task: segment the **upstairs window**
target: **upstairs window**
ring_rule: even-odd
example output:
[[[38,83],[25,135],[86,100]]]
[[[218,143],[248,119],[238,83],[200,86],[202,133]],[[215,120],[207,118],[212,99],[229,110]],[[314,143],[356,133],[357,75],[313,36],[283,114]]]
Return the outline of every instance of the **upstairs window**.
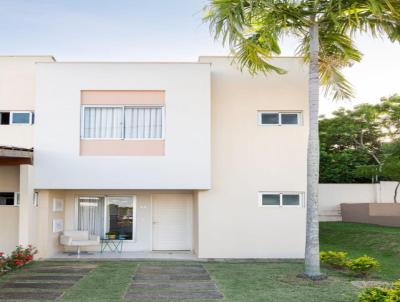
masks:
[[[34,120],[34,116],[33,112],[25,111],[13,111],[9,112],[0,112],[0,123],[1,125],[20,124],[33,124]]]
[[[11,124],[32,124],[33,116],[34,115],[30,112],[11,112]]]
[[[271,112],[261,111],[259,112],[258,113],[258,123],[261,125],[299,125],[301,124],[301,113],[299,112]]]
[[[8,205],[15,206],[19,205],[19,193],[17,192],[0,192],[0,206]]]
[[[82,138],[93,139],[162,139],[164,130],[164,111],[162,106],[83,106],[82,113]]]
[[[278,192],[260,192],[259,195],[259,206],[262,207],[274,206],[277,207],[298,207],[302,206],[303,202],[303,195],[302,193],[294,192],[284,192],[286,193]]]

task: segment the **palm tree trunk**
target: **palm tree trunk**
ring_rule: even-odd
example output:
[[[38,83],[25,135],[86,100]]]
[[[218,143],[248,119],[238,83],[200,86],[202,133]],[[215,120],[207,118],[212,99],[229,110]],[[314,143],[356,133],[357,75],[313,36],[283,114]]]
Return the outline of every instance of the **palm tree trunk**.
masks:
[[[306,233],[305,264],[305,275],[312,279],[321,277],[320,267],[319,248],[319,230],[318,207],[318,194],[319,172],[319,132],[318,127],[319,105],[319,34],[318,23],[316,21],[310,28],[310,53],[309,76],[309,131],[307,157],[307,210]]]

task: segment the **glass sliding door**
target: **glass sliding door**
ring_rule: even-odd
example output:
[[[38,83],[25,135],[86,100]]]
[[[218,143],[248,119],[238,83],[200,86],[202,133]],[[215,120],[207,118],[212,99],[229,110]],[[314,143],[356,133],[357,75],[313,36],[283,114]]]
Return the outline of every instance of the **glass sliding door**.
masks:
[[[128,240],[135,240],[136,213],[136,206],[135,202],[134,197],[122,196],[106,196],[105,217],[105,233],[110,232],[116,233],[118,238]]]
[[[78,230],[84,230],[89,231],[89,234],[103,236],[104,234],[104,197],[79,197],[78,202]]]

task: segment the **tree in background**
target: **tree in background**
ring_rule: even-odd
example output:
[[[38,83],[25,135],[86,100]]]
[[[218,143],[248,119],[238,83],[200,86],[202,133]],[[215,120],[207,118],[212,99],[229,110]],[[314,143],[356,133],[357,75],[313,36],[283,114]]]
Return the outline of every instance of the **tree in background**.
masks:
[[[371,104],[363,104],[356,106],[350,110],[340,109],[334,112],[332,118],[322,118],[319,123],[320,125],[320,183],[359,183],[376,182],[379,180],[391,180],[394,178],[388,173],[383,174],[381,170],[389,151],[385,153],[383,149],[389,150],[390,142],[396,142],[400,136],[400,96],[396,95],[390,97],[381,99],[380,103],[375,105]]]
[[[269,60],[272,56],[281,54],[280,43],[288,34],[298,38],[298,53],[309,66],[309,127],[307,161],[307,207],[305,269],[304,275],[312,279],[321,278],[319,255],[318,187],[319,179],[319,139],[318,124],[320,83],[333,92],[333,98],[347,98],[351,96],[351,86],[341,73],[341,69],[361,60],[362,54],[358,51],[353,42],[354,35],[358,33],[369,33],[376,37],[387,36],[393,41],[400,41],[400,0],[209,0],[205,18],[216,38],[222,37],[223,43],[228,43],[234,55],[235,60],[241,68],[247,69],[251,74],[274,72],[281,74],[285,72],[281,67],[272,65]]]

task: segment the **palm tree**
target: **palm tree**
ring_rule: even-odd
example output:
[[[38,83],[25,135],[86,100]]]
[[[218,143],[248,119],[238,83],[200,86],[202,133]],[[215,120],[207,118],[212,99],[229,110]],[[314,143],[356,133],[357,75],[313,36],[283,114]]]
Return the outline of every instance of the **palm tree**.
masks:
[[[387,36],[393,41],[400,41],[400,0],[209,0],[209,4],[206,8],[204,20],[209,22],[211,30],[216,39],[222,38],[222,42],[229,45],[236,63],[243,69],[247,69],[251,74],[275,72],[282,75],[286,71],[268,62],[272,56],[280,54],[280,41],[289,35],[296,37],[299,42],[297,52],[309,66],[309,124],[307,170],[307,209],[305,267],[304,275],[312,279],[317,279],[321,277],[319,257],[318,190],[319,168],[319,139],[318,135],[319,93],[320,85],[324,86],[326,92],[335,99],[352,98],[352,88],[341,73],[341,69],[361,60],[362,55],[353,42],[354,36],[359,33],[367,33],[375,37]]]

